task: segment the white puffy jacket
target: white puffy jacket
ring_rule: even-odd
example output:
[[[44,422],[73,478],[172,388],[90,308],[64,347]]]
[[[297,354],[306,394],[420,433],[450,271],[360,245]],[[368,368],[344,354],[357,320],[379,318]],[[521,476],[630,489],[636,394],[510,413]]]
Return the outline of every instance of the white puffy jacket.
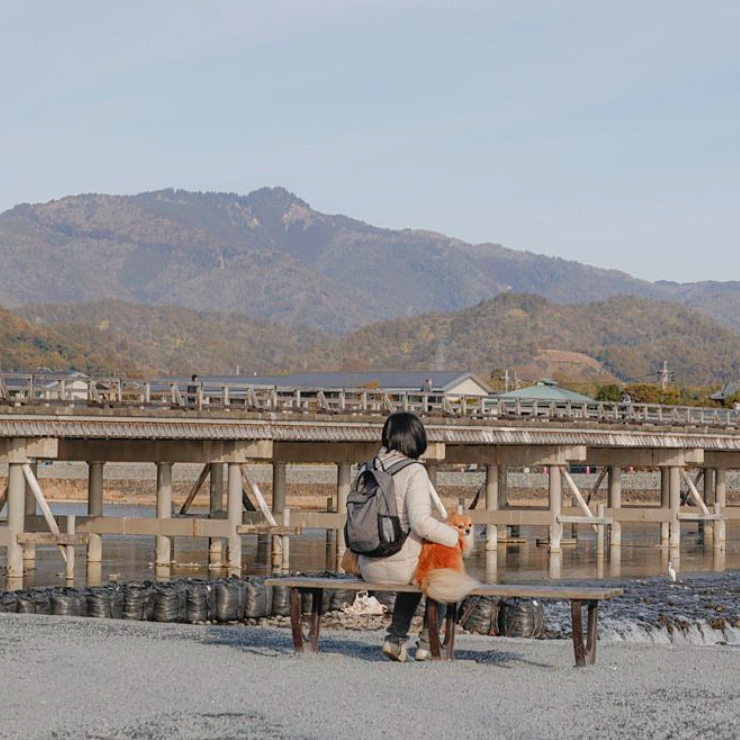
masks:
[[[363,578],[368,581],[390,585],[407,584],[412,581],[421,550],[422,539],[453,547],[458,542],[458,533],[456,529],[436,519],[432,514],[433,504],[430,492],[430,481],[425,467],[420,463],[410,465],[397,472],[393,477],[401,526],[409,534],[401,550],[396,554],[381,558],[372,558],[359,555],[358,564]],[[385,469],[407,457],[396,451],[382,451],[379,456]]]

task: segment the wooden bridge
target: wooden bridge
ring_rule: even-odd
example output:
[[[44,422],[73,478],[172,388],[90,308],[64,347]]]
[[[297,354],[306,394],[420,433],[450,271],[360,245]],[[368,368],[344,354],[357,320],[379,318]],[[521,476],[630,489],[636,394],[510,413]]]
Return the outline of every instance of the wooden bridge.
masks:
[[[426,458],[433,483],[440,464],[476,465],[485,471],[484,508],[472,512],[475,522],[486,526],[486,549],[492,554],[510,529],[525,525],[544,528],[556,578],[566,526],[589,524],[597,530],[597,551],[620,555],[622,526],[642,521],[656,524],[656,539],[678,560],[682,523],[699,522],[718,553],[725,550],[726,522],[740,518],[740,508],[726,506],[726,471],[740,468],[740,436],[737,411],[648,405],[503,402],[495,398],[444,397],[426,393],[391,393],[368,389],[300,389],[254,388],[240,384],[190,389],[173,381],[96,380],[40,382],[38,376],[20,382],[6,375],[0,392],[0,461],[8,465],[7,485],[0,497],[0,513],[7,505],[7,519],[0,522],[0,548],[5,547],[7,578],[15,583],[33,565],[36,545],[57,545],[72,571],[75,546],[85,545],[88,568],[102,562],[104,535],[152,535],[155,539],[155,566],[171,565],[174,537],[208,537],[210,563],[225,563],[235,573],[242,567],[242,536],[259,532],[272,537],[274,567],[287,566],[290,540],[304,528],[335,529],[340,552],[344,505],[354,465],[375,455],[385,414],[397,410],[411,410],[423,416],[430,443]],[[106,462],[148,462],[156,465],[156,517],[103,517],[103,469]],[[88,466],[88,515],[74,518],[55,517],[36,476],[36,466],[45,460],[84,461]],[[318,463],[336,466],[335,512],[291,511],[286,505],[286,465],[293,463]],[[517,506],[507,498],[507,471],[524,466],[548,469],[548,506]],[[622,470],[630,466],[661,470],[661,505],[622,505]],[[172,516],[172,467],[185,462],[202,464],[202,471],[181,510]],[[259,461],[273,465],[273,497],[269,507],[250,473],[250,464]],[[580,491],[568,470],[574,462],[602,468],[593,491]],[[191,516],[189,506],[207,478],[210,486],[210,509],[207,516]],[[607,492],[607,506],[594,507],[588,495],[604,484]],[[257,504],[253,513],[244,510],[245,493]]]
[[[283,413],[382,414],[403,410],[425,415],[493,420],[516,419],[567,420],[677,426],[732,428],[740,426],[740,412],[734,409],[652,404],[599,402],[588,403],[501,399],[494,395],[485,397],[363,388],[348,389],[269,387],[251,385],[247,379],[238,378],[222,383],[200,381],[192,386],[188,381],[164,379],[146,380],[112,377],[97,378],[60,376],[56,374],[30,373],[2,373],[0,377],[0,402],[19,407],[35,406],[77,408],[196,409],[200,411],[234,410]]]

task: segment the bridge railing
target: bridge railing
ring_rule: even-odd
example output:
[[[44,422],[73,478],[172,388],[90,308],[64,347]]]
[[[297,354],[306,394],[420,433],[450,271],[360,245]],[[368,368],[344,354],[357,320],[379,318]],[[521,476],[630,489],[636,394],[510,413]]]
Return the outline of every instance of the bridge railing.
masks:
[[[740,422],[740,414],[735,409],[632,403],[546,401],[530,399],[503,399],[494,395],[485,397],[446,394],[430,392],[391,391],[378,388],[289,388],[257,386],[244,381],[233,381],[226,383],[198,382],[164,379],[143,379],[108,377],[89,378],[40,373],[1,373],[0,378],[0,402],[13,406],[116,407],[207,410],[236,409],[263,412],[304,414],[383,415],[396,411],[411,411],[424,416],[451,417],[484,420],[563,421],[642,425],[736,428]]]

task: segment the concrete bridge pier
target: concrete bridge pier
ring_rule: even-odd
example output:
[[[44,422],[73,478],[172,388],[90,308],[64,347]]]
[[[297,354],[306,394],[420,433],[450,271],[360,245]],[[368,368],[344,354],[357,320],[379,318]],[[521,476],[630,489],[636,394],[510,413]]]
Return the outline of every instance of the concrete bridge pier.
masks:
[[[714,513],[719,514],[723,514],[726,506],[726,469],[718,467],[715,471],[715,490]],[[714,525],[714,550],[724,552],[726,544],[726,523],[724,519],[718,519]]]
[[[242,496],[243,488],[240,463],[230,462],[228,466],[227,511],[227,518],[229,526],[228,547],[228,559],[227,564],[230,571],[237,575],[241,573],[242,561],[242,542],[241,537],[236,528],[242,524],[243,518],[242,512],[243,508]]]
[[[172,509],[172,474],[173,464],[169,462],[157,462],[156,504],[156,516],[158,520],[171,519]],[[172,562],[172,537],[164,535],[155,535],[155,567],[169,567]]]
[[[605,573],[605,569],[606,559],[604,550],[599,550],[597,546],[596,555],[596,577],[600,579],[604,577]],[[603,528],[599,527],[599,531]]]
[[[498,571],[498,551],[496,550],[485,551],[485,572],[487,581],[492,582],[496,580]]]
[[[502,461],[497,465],[498,495],[499,509],[504,508],[508,506],[508,465],[506,461]]]
[[[621,577],[621,551],[614,550],[610,552],[609,567],[609,576],[612,578],[617,578]]]
[[[558,520],[561,515],[562,509],[562,498],[561,465],[549,465],[548,481],[549,503],[551,523],[549,529],[549,545],[551,553],[560,553],[563,530],[563,525]]]
[[[726,568],[726,553],[724,548],[716,548],[716,546],[713,550],[712,567],[714,572],[723,572]]]
[[[271,510],[276,521],[281,521],[285,509],[287,490],[287,463],[283,461],[273,461],[272,466],[272,497]],[[280,548],[279,540],[273,537],[267,539],[271,540],[271,562],[274,568],[283,558],[283,552]],[[257,535],[260,542],[265,539],[263,535]]]
[[[670,507],[670,481],[669,468],[665,467],[660,467],[661,493],[661,497],[660,501],[661,509],[668,510]],[[669,541],[670,524],[667,522],[660,522],[660,542],[661,546],[667,546]]]
[[[716,469],[708,467],[704,468],[703,483],[703,500],[709,510],[713,510],[716,497],[715,493],[716,481]],[[703,536],[706,544],[713,544],[715,528],[712,521],[700,522],[700,528],[703,524]]]
[[[681,500],[681,491],[680,487],[681,475],[681,468],[675,465],[669,467],[669,507],[671,516],[669,530],[669,547],[677,551],[680,547],[681,534],[679,517]]]
[[[37,495],[43,497],[42,491],[31,483],[36,483],[37,459],[55,459],[58,454],[58,440],[48,438],[6,437],[0,439],[0,462],[8,464],[7,495],[7,520],[4,527],[0,527],[0,547],[6,547],[6,587],[11,590],[23,587],[24,573],[24,558],[28,568],[29,575],[33,573],[35,558],[35,549],[26,549],[26,544],[18,541],[21,536],[29,533],[36,513]],[[51,512],[46,511],[47,521],[51,518]],[[27,479],[24,469],[31,477]]]
[[[210,462],[209,485],[209,514],[210,518],[222,519],[223,513],[224,468],[223,463],[216,463]],[[209,568],[222,568],[224,563],[223,544],[223,538],[209,538]]]
[[[37,515],[37,505],[35,497],[28,482],[26,482],[25,491],[24,524],[24,530],[26,527],[27,518]],[[24,571],[30,571],[35,569],[36,555],[36,545],[32,543],[23,543],[23,550]],[[34,461],[29,464],[35,478],[38,479],[38,463]]]
[[[619,510],[622,505],[622,468],[617,465],[609,465],[607,475],[607,504],[609,509]],[[616,551],[617,556],[621,550],[621,524],[616,516],[609,528],[610,548],[610,555]]]
[[[499,509],[499,465],[495,464],[488,464],[486,467],[485,492],[485,507],[487,511],[494,511]],[[496,552],[498,543],[498,526],[494,524],[488,524],[486,527],[486,542],[485,549],[489,552]]]
[[[498,472],[497,476],[498,482],[498,508],[503,509],[509,507],[508,496],[508,462],[504,459],[498,463]],[[512,525],[504,528],[503,534],[505,539],[518,540],[521,536],[520,525]]]
[[[9,462],[8,467],[8,489],[7,512],[7,524],[9,531],[9,536],[7,548],[6,574],[9,579],[18,579],[23,580],[23,545],[17,543],[17,536],[25,531],[25,505],[26,483],[22,468],[22,464],[18,462]]]
[[[88,493],[87,512],[89,516],[103,516],[103,491],[104,463],[99,461],[88,461]],[[90,533],[87,549],[87,562],[88,566],[94,563],[102,563],[102,535]]]
[[[549,569],[549,578],[553,580],[560,579],[562,574],[562,551],[554,551],[550,550],[548,559]]]
[[[272,466],[272,503],[271,510],[274,515],[281,515],[284,510],[286,502],[287,476],[287,463],[282,461],[273,461]]]
[[[102,562],[88,562],[86,569],[86,585],[91,586],[100,586],[102,583]]]
[[[606,551],[606,541],[607,529],[606,525],[600,524],[596,526],[596,555],[604,555]],[[596,516],[601,519],[605,517],[605,505],[600,502],[597,506]]]

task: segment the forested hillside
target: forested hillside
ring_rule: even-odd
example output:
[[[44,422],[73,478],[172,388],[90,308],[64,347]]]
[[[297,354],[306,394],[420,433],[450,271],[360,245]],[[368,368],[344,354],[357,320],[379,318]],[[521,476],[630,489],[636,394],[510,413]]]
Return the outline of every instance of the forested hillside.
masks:
[[[30,306],[18,311],[34,328],[52,327],[59,335],[76,338],[90,346],[109,346],[118,358],[126,358],[141,372],[149,374],[189,374],[195,372],[216,374],[263,373],[315,368],[330,340],[329,336],[307,327],[289,327],[273,322],[250,319],[240,314],[224,312],[208,313],[173,307],[149,307],[118,301],[106,301],[85,304]]]
[[[135,360],[123,353],[96,332],[87,328],[81,332],[60,328],[33,326],[7,310],[0,308],[0,366],[3,371],[34,371],[43,368],[53,370],[77,370],[90,374],[103,374],[114,373],[136,374],[137,368]]]
[[[341,344],[341,362],[357,363],[362,356],[373,357],[377,367],[465,367],[487,374],[498,368],[521,368],[531,363],[545,350],[565,350],[584,354],[597,360],[605,371],[622,380],[655,378],[661,362],[668,361],[678,382],[706,384],[740,376],[740,335],[696,312],[679,304],[626,297],[616,297],[606,301],[581,305],[556,305],[539,297],[507,294],[461,311],[447,314],[435,313],[377,324],[351,333]]]
[[[740,376],[740,335],[680,304],[623,297],[582,305],[557,305],[537,296],[505,294],[457,312],[439,312],[381,322],[359,329],[339,339],[306,328],[252,320],[236,313],[207,313],[175,308],[143,307],[116,301],[71,306],[36,306],[21,310],[22,316],[41,332],[53,331],[60,337],[113,353],[145,373],[189,373],[242,374],[303,370],[416,369],[471,369],[486,377],[506,368],[534,381],[556,367],[575,379],[601,381],[654,379],[662,362],[667,361],[679,384],[709,384]]]

